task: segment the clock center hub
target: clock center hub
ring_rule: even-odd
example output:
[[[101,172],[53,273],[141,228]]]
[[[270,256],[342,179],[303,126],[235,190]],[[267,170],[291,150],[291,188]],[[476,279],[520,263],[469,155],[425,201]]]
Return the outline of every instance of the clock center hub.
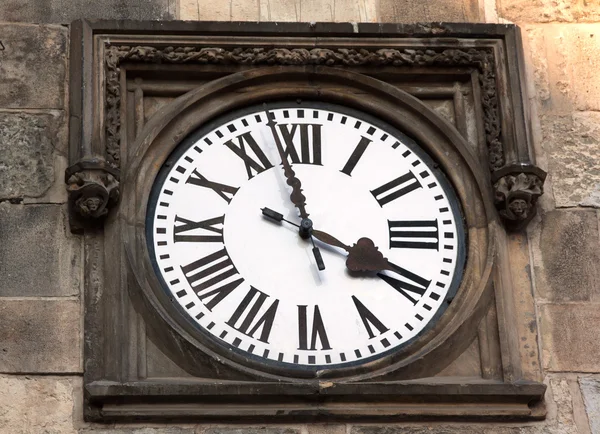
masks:
[[[352,246],[360,237],[369,237],[385,251],[387,240],[386,219],[373,196],[367,191],[354,185],[352,178],[342,173],[321,166],[305,165],[294,165],[294,170],[302,183],[303,193],[306,197],[306,208],[311,218],[301,219],[297,210],[289,201],[290,188],[286,184],[282,171],[277,166],[260,174],[240,188],[229,205],[225,216],[224,237],[228,252],[235,266],[251,285],[274,296],[297,297],[299,303],[315,302],[326,293],[331,296],[351,294],[354,290],[363,291],[365,283],[348,277],[345,266],[346,251],[315,241],[321,250],[326,269],[319,272],[313,255],[310,234],[313,228],[330,232],[344,242]],[[264,206],[283,214],[284,218],[300,226],[296,227],[286,222],[277,223],[263,216],[261,210]]]

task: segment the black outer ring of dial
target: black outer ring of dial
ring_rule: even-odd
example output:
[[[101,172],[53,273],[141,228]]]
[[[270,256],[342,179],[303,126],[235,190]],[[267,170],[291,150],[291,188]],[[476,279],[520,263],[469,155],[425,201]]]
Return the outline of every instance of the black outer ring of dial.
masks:
[[[212,120],[194,131],[181,141],[167,159],[159,171],[154,182],[149,196],[146,217],[146,240],[152,266],[162,288],[181,319],[192,326],[203,339],[217,344],[216,346],[223,349],[222,356],[230,358],[232,352],[240,356],[243,363],[257,365],[253,367],[266,371],[276,368],[288,373],[292,370],[297,372],[312,373],[324,370],[330,371],[356,367],[387,357],[411,344],[435,325],[455,297],[461,282],[466,262],[466,250],[467,240],[464,224],[464,219],[459,201],[449,181],[431,157],[412,139],[393,126],[362,111],[331,103],[311,101],[282,101],[250,106],[235,110]],[[290,108],[321,109],[348,115],[372,124],[390,135],[399,139],[426,164],[429,170],[435,175],[446,195],[456,221],[457,235],[457,253],[455,271],[452,281],[440,306],[426,326],[411,339],[384,352],[348,363],[319,365],[303,365],[276,361],[258,356],[236,347],[214,336],[194,321],[178,302],[174,298],[161,274],[155,257],[154,240],[154,217],[159,195],[170,171],[178,159],[205,134],[235,119],[251,113],[264,112],[265,108],[270,109]],[[281,169],[276,163],[270,170]]]

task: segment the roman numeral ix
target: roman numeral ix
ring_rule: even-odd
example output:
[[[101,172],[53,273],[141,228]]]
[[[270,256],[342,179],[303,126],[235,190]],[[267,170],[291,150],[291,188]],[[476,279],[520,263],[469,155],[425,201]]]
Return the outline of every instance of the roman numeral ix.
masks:
[[[219,242],[223,243],[223,230],[222,226],[224,222],[224,215],[217,217],[197,222],[180,217],[176,215],[175,218],[175,223],[183,223],[174,227],[174,242]],[[199,229],[200,229],[213,234],[198,233],[188,234],[181,234]],[[221,225],[221,227],[216,226]]]

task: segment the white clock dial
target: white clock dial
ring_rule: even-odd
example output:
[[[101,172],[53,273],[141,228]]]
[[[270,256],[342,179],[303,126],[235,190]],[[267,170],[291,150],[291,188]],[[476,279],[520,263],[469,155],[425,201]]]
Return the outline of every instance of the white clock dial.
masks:
[[[148,245],[156,273],[180,312],[199,329],[203,336],[219,343],[223,348],[267,364],[304,369],[318,369],[351,366],[383,357],[407,344],[437,320],[457,291],[465,259],[465,237],[457,199],[449,184],[428,156],[409,138],[388,125],[365,114],[332,104],[292,102],[268,105],[276,123],[275,129],[302,186],[306,207],[315,229],[324,231],[350,246],[363,237],[369,237],[398,272],[350,273],[345,266],[347,251],[318,242],[326,269],[318,271],[311,241],[300,237],[297,228],[285,222],[276,223],[262,215],[261,208],[273,209],[295,224],[300,224],[299,212],[290,199],[291,187],[287,184],[277,147],[262,106],[241,110],[202,128],[183,142],[165,164],[156,180],[148,208],[147,225]]]

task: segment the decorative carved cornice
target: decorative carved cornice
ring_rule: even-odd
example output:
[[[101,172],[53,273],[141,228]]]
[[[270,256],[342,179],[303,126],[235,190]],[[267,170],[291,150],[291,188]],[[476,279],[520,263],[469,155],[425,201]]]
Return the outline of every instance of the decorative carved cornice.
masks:
[[[80,233],[83,228],[101,220],[118,201],[119,195],[119,171],[102,159],[96,158],[91,158],[80,161],[66,169],[65,180],[67,184],[71,229],[74,233]]]
[[[543,184],[547,173],[533,165],[518,165],[508,166],[495,173],[493,178],[495,197],[495,203],[501,217],[507,229],[512,230],[518,230],[524,227],[536,214],[536,204],[537,200],[543,193]]]
[[[409,67],[419,66],[452,67],[463,66],[476,68],[479,72],[479,78],[482,89],[481,96],[481,103],[484,115],[484,125],[489,158],[489,166],[492,171],[499,169],[504,165],[504,157],[498,108],[493,52],[489,49],[426,49],[422,50],[385,48],[377,50],[359,49],[337,49],[315,48],[311,49],[263,48],[237,48],[231,49],[212,47],[160,47],[138,46],[117,46],[107,45],[106,50],[106,110],[105,117],[107,159],[119,165],[120,117],[120,84],[119,79],[120,65],[127,62],[186,64],[236,64],[261,66],[276,65],[372,66],[386,66]]]

